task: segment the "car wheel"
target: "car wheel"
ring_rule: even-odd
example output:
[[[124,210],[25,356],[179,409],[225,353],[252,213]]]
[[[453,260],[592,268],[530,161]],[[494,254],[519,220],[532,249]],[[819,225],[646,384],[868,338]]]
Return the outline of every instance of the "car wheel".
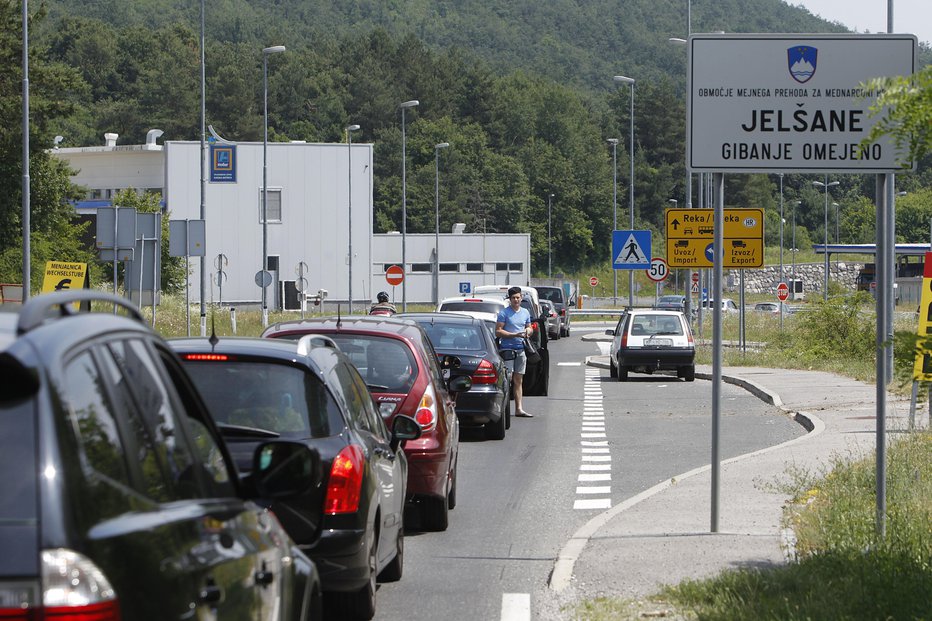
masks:
[[[451,488],[447,500],[448,509],[453,510],[456,506],[457,500],[456,496],[457,492],[457,465],[454,466]]]
[[[498,421],[490,422],[485,425],[485,434],[487,439],[492,440],[502,440],[505,438],[506,426],[506,416],[504,410],[500,415]]]
[[[695,365],[690,366],[685,368],[682,377],[688,382],[693,382],[695,379]]]
[[[562,335],[560,330],[559,330],[556,332],[551,336],[552,340],[558,340],[560,339]]]
[[[613,358],[610,357],[610,377],[613,378],[617,378],[618,376],[618,370]]]
[[[384,582],[398,582],[402,577],[403,573],[404,551],[404,532],[403,527],[399,527],[396,542],[396,555],[382,571],[378,576],[379,581]]]
[[[369,568],[369,577],[366,584],[360,590],[349,592],[333,592],[329,594],[338,617],[346,619],[361,619],[367,621],[375,617],[377,578],[377,548],[374,533],[374,527],[372,527],[373,536],[369,546],[368,562]]]
[[[618,381],[628,381],[628,371],[627,367],[619,366],[617,370],[617,375]]]
[[[444,497],[436,498],[432,497],[423,499],[421,506],[421,515],[423,529],[429,531],[444,531],[448,528],[449,520],[449,511],[448,498]]]
[[[511,428],[511,413],[510,400],[506,398],[505,403],[505,408],[506,430]]]

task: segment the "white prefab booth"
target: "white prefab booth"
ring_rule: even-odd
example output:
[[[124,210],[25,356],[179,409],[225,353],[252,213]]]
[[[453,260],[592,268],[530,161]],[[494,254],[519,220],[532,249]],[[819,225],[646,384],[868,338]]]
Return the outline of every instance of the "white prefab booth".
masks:
[[[410,234],[406,235],[405,264],[406,295],[408,303],[435,303],[437,299],[454,296],[472,291],[476,286],[490,284],[513,284],[528,285],[530,276],[530,235],[525,233],[491,234],[462,234],[463,224],[454,225],[454,233],[444,233],[439,236],[439,252],[438,291],[434,291],[434,269],[436,239],[434,234]],[[402,300],[402,285],[393,287],[386,281],[386,269],[393,265],[402,265],[402,234],[394,232],[373,235],[372,250],[372,285],[374,293],[384,289],[399,304]]]

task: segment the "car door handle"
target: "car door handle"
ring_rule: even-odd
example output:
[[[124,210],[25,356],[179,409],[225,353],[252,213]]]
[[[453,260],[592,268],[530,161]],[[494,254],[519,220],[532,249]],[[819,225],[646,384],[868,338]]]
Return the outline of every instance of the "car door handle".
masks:
[[[274,573],[263,569],[262,570],[255,572],[255,584],[262,586],[267,586],[273,582],[274,578]]]
[[[214,583],[215,582],[211,579],[203,586],[198,594],[198,602],[202,604],[214,604],[220,602],[222,598],[222,589]]]

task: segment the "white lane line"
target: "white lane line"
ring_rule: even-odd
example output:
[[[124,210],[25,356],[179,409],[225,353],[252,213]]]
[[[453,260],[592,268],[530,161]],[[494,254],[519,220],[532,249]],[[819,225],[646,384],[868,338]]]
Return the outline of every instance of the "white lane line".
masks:
[[[610,494],[610,486],[579,486],[575,489],[577,494]]]
[[[606,437],[606,433],[583,433],[582,432],[581,437],[586,438],[602,438]]]
[[[501,621],[530,621],[531,617],[530,593],[503,593],[502,598],[501,617]]]
[[[609,453],[610,449],[608,448],[583,448],[582,451],[583,454],[604,454]]]
[[[581,459],[585,462],[611,462],[611,455],[583,455]]]
[[[611,464],[581,464],[580,471],[611,471]]]
[[[557,366],[581,366],[582,362],[559,362],[558,361]]]
[[[581,483],[584,482],[609,481],[611,480],[611,473],[582,473],[577,476],[577,481]]]
[[[574,509],[580,510],[607,509],[611,508],[611,498],[598,498],[596,499],[577,499],[574,504]]]
[[[608,446],[608,441],[581,441],[581,446],[592,446],[599,447]]]

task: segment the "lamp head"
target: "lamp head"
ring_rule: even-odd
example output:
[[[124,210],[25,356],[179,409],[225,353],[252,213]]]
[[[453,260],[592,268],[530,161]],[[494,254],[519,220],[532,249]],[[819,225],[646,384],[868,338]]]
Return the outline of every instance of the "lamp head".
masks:
[[[286,51],[286,47],[282,45],[274,46],[268,47],[263,49],[263,54],[267,55],[275,53],[281,53]]]
[[[613,145],[617,145],[619,143],[619,139],[615,138],[611,138],[607,139],[607,142]]]
[[[624,83],[633,85],[635,83],[635,79],[629,77],[617,75],[612,79],[616,82]]]
[[[450,143],[446,142],[442,142],[444,143],[439,143],[435,145],[435,149],[439,150],[440,149],[446,148],[450,146]]]
[[[349,125],[345,128],[347,132],[350,132],[355,131],[360,129],[360,125],[356,124],[351,124],[353,125]]]
[[[417,100],[410,100],[405,102],[401,103],[399,107],[404,108],[408,108],[415,107],[419,105],[419,101]]]

